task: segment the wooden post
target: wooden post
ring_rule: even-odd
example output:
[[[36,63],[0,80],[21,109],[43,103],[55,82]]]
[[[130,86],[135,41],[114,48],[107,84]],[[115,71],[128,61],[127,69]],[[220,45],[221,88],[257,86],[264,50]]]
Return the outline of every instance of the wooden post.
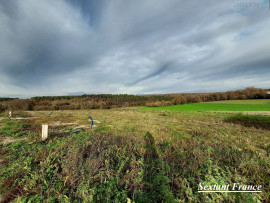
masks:
[[[42,127],[42,139],[43,141],[47,139],[48,137],[48,124],[43,124]]]

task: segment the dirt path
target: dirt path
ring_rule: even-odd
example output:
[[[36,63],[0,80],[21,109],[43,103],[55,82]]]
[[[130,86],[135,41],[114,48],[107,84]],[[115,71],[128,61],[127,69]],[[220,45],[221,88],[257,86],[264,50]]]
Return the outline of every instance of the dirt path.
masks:
[[[3,145],[11,143],[17,141],[23,140],[26,138],[20,138],[6,137],[0,137],[0,145]]]

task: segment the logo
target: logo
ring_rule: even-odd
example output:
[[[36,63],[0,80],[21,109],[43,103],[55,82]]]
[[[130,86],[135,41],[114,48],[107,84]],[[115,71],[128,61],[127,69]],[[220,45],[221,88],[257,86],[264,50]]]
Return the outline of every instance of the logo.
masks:
[[[260,185],[246,185],[239,183],[234,183],[230,185],[231,184],[223,185],[216,185],[218,184],[212,185],[208,185],[203,183],[199,183],[198,192],[261,192],[262,186]]]
[[[238,8],[255,8],[264,7],[263,4],[265,3],[258,1],[260,0],[254,0],[252,1],[238,1],[234,2],[233,7]],[[269,9],[270,7],[270,0],[269,1]]]

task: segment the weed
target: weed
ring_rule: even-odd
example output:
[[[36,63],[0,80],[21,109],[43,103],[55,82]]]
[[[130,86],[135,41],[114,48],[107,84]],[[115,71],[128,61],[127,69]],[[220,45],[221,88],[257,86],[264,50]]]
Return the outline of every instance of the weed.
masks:
[[[37,202],[126,202],[128,198],[132,201],[139,202],[269,202],[270,181],[269,176],[269,129],[261,126],[268,124],[268,117],[234,115],[236,118],[232,120],[232,115],[201,112],[186,112],[172,111],[163,113],[148,111],[122,109],[106,111],[102,110],[95,110],[90,114],[101,123],[91,130],[75,131],[69,126],[58,128],[51,126],[49,139],[43,142],[40,141],[40,133],[37,128],[44,122],[52,123],[58,120],[78,121],[82,125],[86,125],[89,112],[85,111],[74,111],[71,119],[71,111],[55,112],[54,117],[24,120],[1,120],[1,136],[24,136],[25,140],[16,141],[8,144],[0,145],[0,151],[2,158],[0,173],[0,192],[4,201]],[[261,193],[236,194],[230,193],[198,193],[198,186],[200,182],[207,184],[230,184],[237,182],[245,184],[262,185],[263,189]],[[251,126],[244,125],[235,121],[248,122]],[[47,114],[40,111],[40,115]]]
[[[5,119],[7,120],[4,120],[4,124],[0,129],[0,135],[4,136],[19,137],[24,135],[27,134],[27,131],[30,126],[30,124],[26,122],[18,121],[9,119]]]

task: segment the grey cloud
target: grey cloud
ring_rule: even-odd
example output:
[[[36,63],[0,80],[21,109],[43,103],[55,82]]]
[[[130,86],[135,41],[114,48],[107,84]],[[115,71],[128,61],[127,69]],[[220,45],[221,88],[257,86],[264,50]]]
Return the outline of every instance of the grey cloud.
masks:
[[[100,22],[101,14],[103,6],[106,1],[104,0],[93,0],[89,1],[83,0],[75,0],[77,1],[70,0],[66,0],[66,2],[72,6],[80,12],[84,17],[85,21],[87,21],[90,25],[91,26],[98,26]]]
[[[67,92],[108,93],[159,93],[187,91],[210,90],[218,91],[223,88],[222,83],[233,81],[238,78],[253,78],[254,86],[263,87],[270,82],[261,82],[270,72],[270,64],[268,51],[270,47],[265,42],[269,41],[270,35],[269,29],[270,23],[269,10],[261,8],[233,8],[233,2],[224,0],[220,1],[208,0],[203,2],[172,0],[168,1],[144,0],[133,1],[117,0],[113,1],[97,0],[90,1],[52,0],[42,1],[24,0],[0,1],[0,41],[1,45],[0,60],[1,78],[5,78],[0,85],[8,89],[0,89],[0,93],[18,95],[67,94]],[[235,89],[244,85],[242,79],[241,82],[231,82],[228,88]],[[217,85],[212,87],[211,81]]]
[[[168,62],[168,63],[163,64],[155,70],[149,74],[140,78],[137,80],[131,83],[130,85],[136,85],[136,84],[146,80],[150,78],[154,77],[158,75],[160,75],[165,72],[169,70],[172,65],[172,62]]]
[[[225,69],[217,70],[212,73],[200,76],[200,79],[207,80],[222,80],[235,78],[244,76],[247,77],[254,77],[261,78],[265,77],[270,76],[270,70],[269,72],[270,66],[270,60],[268,59],[267,59],[263,61],[255,61],[251,63],[244,63],[240,65],[229,67],[231,68]],[[196,79],[196,77],[193,78]]]

